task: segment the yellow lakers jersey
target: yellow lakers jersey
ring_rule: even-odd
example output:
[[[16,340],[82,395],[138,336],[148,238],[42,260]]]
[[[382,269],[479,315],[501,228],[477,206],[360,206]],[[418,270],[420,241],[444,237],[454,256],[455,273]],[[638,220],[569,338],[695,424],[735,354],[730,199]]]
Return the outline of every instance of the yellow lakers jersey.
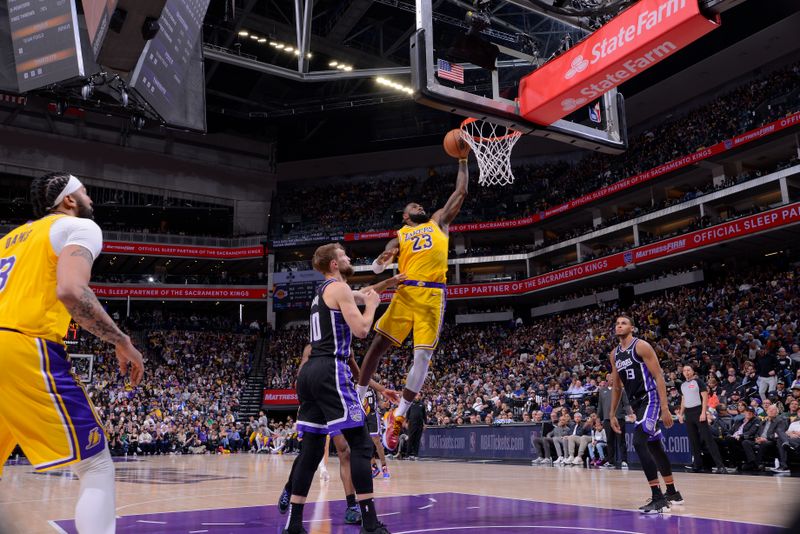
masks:
[[[400,273],[406,274],[410,280],[445,283],[448,266],[448,235],[443,232],[435,222],[431,221],[413,227],[405,226],[398,230],[399,252],[398,266]]]
[[[53,215],[22,225],[0,239],[0,328],[15,330],[27,335],[63,344],[63,339],[68,329],[71,317],[68,311],[57,297],[57,279],[56,272],[58,259],[50,240],[51,225],[65,215]]]

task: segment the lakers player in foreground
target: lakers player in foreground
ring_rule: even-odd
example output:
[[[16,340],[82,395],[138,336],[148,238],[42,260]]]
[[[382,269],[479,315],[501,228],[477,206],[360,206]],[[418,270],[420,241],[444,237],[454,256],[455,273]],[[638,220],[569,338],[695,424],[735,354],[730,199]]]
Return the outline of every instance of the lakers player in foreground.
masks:
[[[683,504],[683,497],[675,488],[670,461],[663,447],[659,420],[667,428],[673,427],[673,419],[668,407],[664,375],[655,351],[649,343],[633,336],[635,327],[632,317],[623,314],[616,319],[615,332],[620,344],[609,354],[613,378],[612,400],[608,416],[614,433],[623,432],[615,415],[624,389],[636,416],[633,443],[652,493],[651,499],[639,509],[642,513],[649,514],[667,512],[672,504]],[[666,486],[666,495],[660,490],[659,471]]]
[[[446,306],[446,278],[448,263],[449,226],[458,214],[468,192],[468,169],[467,152],[458,161],[459,166],[455,189],[444,206],[430,216],[420,204],[410,202],[403,211],[404,226],[397,232],[397,237],[388,242],[383,253],[373,262],[373,271],[379,275],[398,255],[398,268],[407,278],[398,288],[387,310],[375,324],[376,335],[363,360],[357,390],[362,400],[366,395],[369,379],[376,371],[380,360],[392,345],[399,347],[413,330],[413,363],[407,377],[399,407],[387,412],[383,443],[390,450],[396,449],[406,413],[423,385],[433,353],[438,344]]]
[[[75,514],[76,527],[81,534],[111,534],[115,532],[115,491],[114,468],[107,446],[102,424],[83,388],[73,374],[63,341],[72,317],[80,326],[115,347],[121,373],[130,372],[131,385],[139,384],[143,375],[142,356],[104,310],[89,287],[92,264],[102,249],[102,231],[92,220],[92,202],[81,182],[67,173],[52,173],[32,181],[31,196],[36,220],[16,228],[0,240],[0,470],[17,443],[38,472],[70,466],[80,478],[80,489]]]

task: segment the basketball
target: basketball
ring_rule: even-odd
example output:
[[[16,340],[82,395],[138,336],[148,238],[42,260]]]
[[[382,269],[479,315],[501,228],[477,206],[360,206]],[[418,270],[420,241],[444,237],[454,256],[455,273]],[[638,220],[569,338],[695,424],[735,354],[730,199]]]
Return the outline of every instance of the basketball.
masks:
[[[465,158],[469,154],[470,148],[463,138],[463,132],[458,129],[453,129],[446,134],[443,143],[444,151],[450,156],[454,158]]]

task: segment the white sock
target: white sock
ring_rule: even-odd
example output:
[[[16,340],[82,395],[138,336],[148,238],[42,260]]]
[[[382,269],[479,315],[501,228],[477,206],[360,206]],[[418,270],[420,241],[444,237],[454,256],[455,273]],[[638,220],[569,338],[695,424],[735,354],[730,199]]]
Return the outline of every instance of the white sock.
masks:
[[[103,452],[80,462],[73,466],[73,471],[80,477],[80,492],[75,511],[75,523],[79,534],[115,534],[115,469],[107,447]]]
[[[400,404],[395,410],[395,416],[400,416],[405,417],[412,403],[408,401],[404,398],[401,398]]]

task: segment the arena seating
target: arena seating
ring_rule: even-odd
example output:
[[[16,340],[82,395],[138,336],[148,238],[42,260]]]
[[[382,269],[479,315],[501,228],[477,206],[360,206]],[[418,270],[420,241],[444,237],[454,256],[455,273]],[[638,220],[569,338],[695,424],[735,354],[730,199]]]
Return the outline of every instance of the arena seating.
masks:
[[[573,164],[562,162],[533,166],[515,167],[516,183],[506,188],[486,188],[478,195],[469,196],[458,218],[459,223],[518,218],[547,209],[658,165],[716,143],[800,109],[800,96],[795,89],[800,78],[800,64],[795,63],[779,71],[753,80],[673,120],[664,122],[631,138],[630,147],[622,156],[590,155]],[[422,183],[412,177],[401,179],[376,177],[367,182],[349,181],[327,182],[323,185],[281,190],[276,201],[276,221],[292,207],[299,207],[300,223],[276,227],[274,238],[288,238],[321,231],[362,232],[387,229],[396,226],[395,214],[412,198],[423,200],[429,208],[443,205],[453,186],[455,175],[442,175],[433,172]],[[534,192],[527,200],[513,201],[515,195],[524,196]],[[377,179],[385,187],[375,187]]]
[[[799,416],[800,388],[791,392],[793,382],[800,380],[800,327],[796,310],[800,302],[800,266],[773,263],[765,266],[744,266],[711,283],[677,289],[638,301],[630,310],[639,325],[639,336],[649,341],[657,351],[666,376],[668,390],[681,384],[680,365],[691,362],[712,388],[713,406],[725,424],[719,430],[730,435],[743,415],[745,404],[736,402],[735,391],[742,400],[757,407],[758,415],[765,416],[765,407],[776,402],[783,416],[795,421]],[[551,411],[582,412],[587,420],[596,409],[597,389],[603,382],[608,369],[607,356],[616,343],[610,329],[618,309],[613,302],[602,306],[541,318],[529,326],[504,325],[456,326],[446,324],[423,394],[429,407],[428,423],[434,425],[461,425],[548,420]],[[273,365],[267,379],[268,387],[291,387],[296,371],[297,357],[307,340],[305,328],[276,332],[273,341]],[[783,385],[759,397],[755,359],[777,354],[782,346],[788,353],[776,370]],[[391,352],[379,369],[383,384],[400,389],[409,363],[409,346]],[[355,355],[363,356],[370,340],[354,340]],[[679,404],[679,398],[671,397],[673,411]],[[728,461],[736,462],[736,452],[729,452]]]

